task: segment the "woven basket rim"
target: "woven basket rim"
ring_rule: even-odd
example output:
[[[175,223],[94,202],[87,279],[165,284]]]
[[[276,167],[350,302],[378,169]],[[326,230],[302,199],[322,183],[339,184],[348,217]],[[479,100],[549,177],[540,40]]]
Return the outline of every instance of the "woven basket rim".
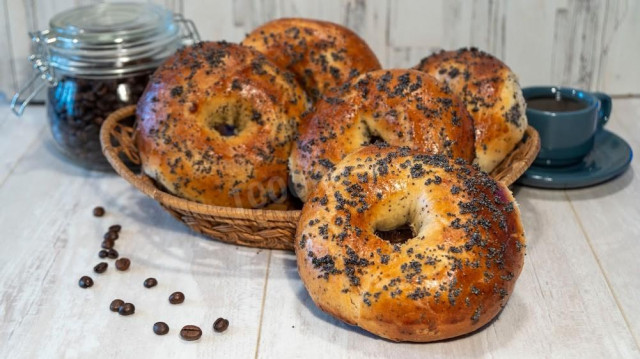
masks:
[[[127,181],[143,193],[164,205],[175,209],[207,215],[239,219],[251,219],[257,221],[280,222],[297,222],[301,212],[300,210],[245,209],[246,208],[225,207],[208,204],[204,204],[181,198],[157,188],[145,175],[136,174],[121,160],[118,148],[111,145],[111,136],[120,125],[119,121],[134,115],[136,110],[136,105],[130,105],[117,110],[108,116],[101,126],[100,139],[103,153],[116,172]],[[489,175],[508,186],[512,185],[526,170],[533,162],[540,148],[540,140],[537,131],[529,125],[522,142],[529,141],[523,157],[519,158],[512,163],[517,148],[508,156]]]
[[[246,219],[251,218],[256,220],[277,221],[297,221],[301,212],[300,210],[284,210],[250,209],[231,207],[225,207],[200,203],[175,196],[156,187],[150,181],[144,180],[141,176],[134,173],[120,158],[118,149],[111,145],[111,134],[119,124],[119,121],[135,114],[136,106],[131,105],[113,112],[103,123],[100,133],[100,139],[103,153],[116,172],[135,187],[142,192],[153,199],[171,207],[193,213],[206,213],[210,215],[218,215],[230,218]]]

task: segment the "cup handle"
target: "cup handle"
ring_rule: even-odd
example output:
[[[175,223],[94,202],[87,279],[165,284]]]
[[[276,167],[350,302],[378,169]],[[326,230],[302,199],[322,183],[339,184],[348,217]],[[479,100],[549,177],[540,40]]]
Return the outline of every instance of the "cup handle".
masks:
[[[596,97],[600,102],[600,107],[598,113],[598,128],[602,128],[609,120],[612,108],[612,100],[610,96],[604,93],[599,92],[595,92],[591,94]]]

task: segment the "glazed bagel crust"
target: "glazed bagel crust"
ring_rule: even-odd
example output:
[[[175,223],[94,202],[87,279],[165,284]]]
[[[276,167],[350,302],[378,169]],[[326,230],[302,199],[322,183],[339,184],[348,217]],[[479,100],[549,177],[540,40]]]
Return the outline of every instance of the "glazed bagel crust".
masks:
[[[299,119],[307,105],[306,95],[291,73],[280,69],[255,50],[235,44],[207,42],[182,49],[164,63],[153,75],[137,106],[138,134],[137,140],[144,172],[174,194],[195,201],[209,204],[250,208],[261,207],[285,194],[288,178],[287,163]]]
[[[363,39],[347,28],[337,24],[329,22],[299,18],[284,18],[269,22],[255,29],[243,40],[242,44],[257,49],[278,65],[293,72],[313,100],[318,100],[320,96],[341,85],[348,80],[360,74],[382,68],[376,56]]]
[[[424,58],[416,68],[427,73],[448,84],[451,88],[463,101],[474,120],[477,162],[482,170],[489,172],[495,168],[513,149],[521,140],[527,127],[526,104],[516,76],[505,64],[496,58],[475,48],[452,51],[443,51]]]
[[[378,139],[395,146],[406,146],[430,154],[442,153],[452,158],[462,158],[470,163],[474,158],[474,142],[473,121],[460,99],[451,92],[446,85],[419,71],[394,69],[390,70],[380,70],[364,74],[344,85],[340,97],[326,97],[317,103],[314,111],[303,119],[297,140],[290,159],[290,171],[296,194],[305,202],[320,179],[343,158],[350,153]]]
[[[476,330],[493,319],[506,304],[523,266],[525,241],[519,210],[509,190],[484,173],[465,165],[456,164],[441,155],[420,154],[407,148],[381,148],[370,146],[349,155],[332,170],[319,185],[313,197],[303,208],[296,236],[295,247],[299,273],[313,301],[324,311],[350,324],[359,326],[379,336],[396,341],[426,342],[459,336]],[[413,227],[414,236],[403,243],[392,243],[379,237],[375,231],[387,231],[406,223]]]

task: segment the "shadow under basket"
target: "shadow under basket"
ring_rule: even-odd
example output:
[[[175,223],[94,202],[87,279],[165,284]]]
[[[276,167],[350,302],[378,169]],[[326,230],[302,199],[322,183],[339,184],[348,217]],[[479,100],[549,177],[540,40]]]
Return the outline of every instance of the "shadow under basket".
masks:
[[[181,221],[195,231],[217,240],[232,244],[260,248],[293,250],[293,242],[298,221],[300,214],[299,210],[246,209],[203,204],[174,196],[156,185],[155,181],[142,173],[135,173],[133,169],[140,165],[140,158],[135,140],[136,132],[131,117],[135,115],[136,106],[132,105],[118,110],[111,114],[102,125],[100,138],[104,155],[117,173],[139,190],[156,201],[174,217]],[[509,186],[517,180],[533,162],[540,148],[540,141],[537,131],[529,125],[521,142],[490,174],[495,179]]]

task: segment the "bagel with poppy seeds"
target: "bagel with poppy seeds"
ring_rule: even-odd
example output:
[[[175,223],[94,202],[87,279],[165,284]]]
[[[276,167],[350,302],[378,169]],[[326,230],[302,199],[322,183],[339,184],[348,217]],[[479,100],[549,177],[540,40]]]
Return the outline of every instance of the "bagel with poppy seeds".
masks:
[[[316,104],[315,110],[303,118],[289,164],[293,190],[301,200],[306,201],[319,181],[345,156],[361,147],[381,140],[393,146],[407,146],[431,155],[441,153],[453,158],[461,158],[470,163],[474,158],[474,136],[472,120],[461,100],[449,90],[446,84],[437,81],[432,77],[419,71],[395,69],[374,71],[362,75],[345,84],[340,94],[335,97],[326,96]]]
[[[456,51],[441,51],[425,58],[414,68],[425,72],[448,84],[453,91],[462,99],[474,120],[475,132],[476,162],[482,170],[489,172],[495,168],[514,148],[521,140],[527,127],[526,104],[517,77],[503,62],[489,54],[485,53],[474,48],[468,49],[464,48]]]
[[[518,208],[508,188],[482,172],[442,155],[426,155],[407,148],[368,146],[347,156],[329,173],[303,208],[296,233],[295,249],[299,274],[313,301],[322,310],[347,323],[358,326],[374,334],[395,341],[427,342],[460,336],[478,329],[495,317],[506,304],[524,264],[525,238]],[[404,226],[410,228],[410,234],[402,240],[387,240],[387,232]]]
[[[288,176],[287,163],[300,116],[307,108],[308,102],[305,92],[295,80],[293,74],[276,66],[263,55],[251,48],[223,42],[204,42],[181,49],[162,64],[153,75],[137,106],[137,141],[143,171],[173,194],[194,201],[222,206],[258,208],[280,200],[286,193]]]
[[[330,22],[299,18],[283,18],[271,21],[255,29],[242,41],[243,45],[250,46],[263,53],[276,64],[294,73],[307,92],[314,101],[331,90],[338,87],[348,80],[360,74],[382,68],[376,56],[363,39],[346,27]]]

